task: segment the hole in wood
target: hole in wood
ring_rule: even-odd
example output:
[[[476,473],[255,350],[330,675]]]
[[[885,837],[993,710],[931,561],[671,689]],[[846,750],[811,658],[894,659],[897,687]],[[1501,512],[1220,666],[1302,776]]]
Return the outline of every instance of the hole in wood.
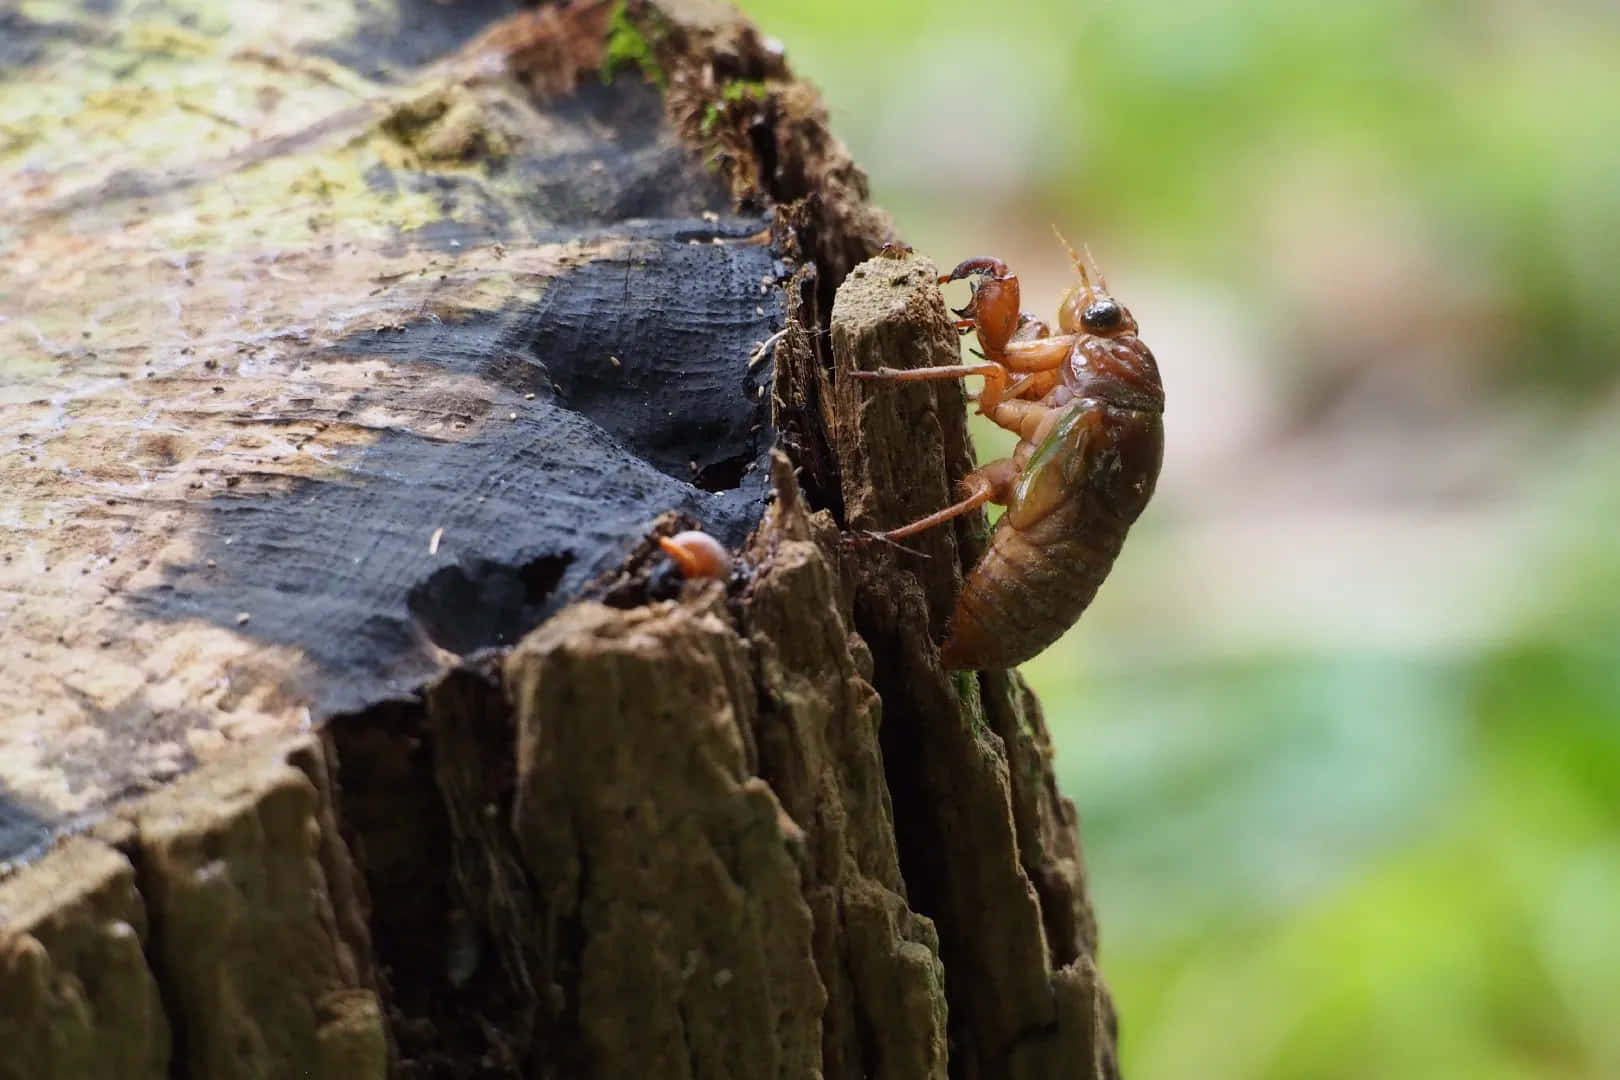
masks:
[[[574,557],[569,552],[547,554],[517,566],[479,558],[441,568],[410,590],[406,603],[417,624],[437,646],[463,656],[485,648],[512,645],[544,618],[547,603],[557,589]]]

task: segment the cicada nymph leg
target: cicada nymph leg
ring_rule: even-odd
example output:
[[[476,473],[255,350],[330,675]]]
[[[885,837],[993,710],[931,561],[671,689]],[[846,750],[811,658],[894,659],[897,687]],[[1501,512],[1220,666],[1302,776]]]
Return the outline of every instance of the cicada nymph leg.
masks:
[[[1011,457],[988,463],[967,474],[962,481],[962,488],[969,493],[960,501],[903,526],[876,534],[883,539],[891,541],[902,539],[951,520],[992,501],[1003,506],[1010,497],[1018,481],[1020,469]]]
[[[907,369],[879,368],[872,371],[855,371],[850,374],[859,381],[891,381],[896,382],[946,380],[959,379],[975,375],[983,375],[987,381],[980,397],[990,393],[995,401],[1000,399],[1006,378],[1006,368],[991,361],[979,364],[938,366]]]
[[[983,375],[987,381],[977,397],[979,412],[990,416],[1004,398],[1017,396],[1006,391],[1006,380],[1010,369],[1022,376],[1016,385],[1021,393],[1033,382],[1029,378],[1058,369],[1067,358],[1071,343],[1062,339],[1049,338],[1025,342],[1014,342],[1009,345],[1039,345],[1045,348],[1030,350],[1020,350],[1017,356],[1001,363],[988,360],[979,364],[951,365],[906,369],[880,368],[873,371],[853,371],[851,376],[862,381],[893,381],[898,382],[958,379],[976,375]]]
[[[1035,385],[1041,373],[1037,372],[1031,372],[1023,375],[1005,389],[1002,396],[1004,401],[1018,399],[1030,388]]]

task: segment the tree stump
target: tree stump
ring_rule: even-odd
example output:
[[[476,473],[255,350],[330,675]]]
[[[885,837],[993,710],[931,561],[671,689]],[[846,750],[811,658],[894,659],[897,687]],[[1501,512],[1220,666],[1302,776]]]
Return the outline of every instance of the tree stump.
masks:
[[[0,343],[0,474],[7,496],[0,546],[0,670],[11,699],[0,735],[0,1077],[1112,1077],[1118,1071],[1072,808],[1056,791],[1040,707],[1015,673],[945,673],[934,646],[987,527],[979,515],[917,538],[915,553],[849,538],[940,506],[971,461],[960,387],[923,384],[865,392],[851,369],[955,362],[958,346],[926,259],[877,251],[890,234],[812,91],[730,7],[701,0],[570,4],[516,12],[503,3],[334,3],[282,20],[280,4],[122,6],[64,0],[0,12]],[[656,548],[657,535],[701,525],[739,554],[731,580],[683,582]]]

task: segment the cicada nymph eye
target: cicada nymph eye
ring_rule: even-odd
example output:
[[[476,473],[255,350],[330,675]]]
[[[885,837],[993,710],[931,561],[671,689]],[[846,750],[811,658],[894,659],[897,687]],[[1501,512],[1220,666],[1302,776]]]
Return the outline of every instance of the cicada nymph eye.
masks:
[[[1081,313],[1081,324],[1084,329],[1096,333],[1103,333],[1117,328],[1122,322],[1123,312],[1119,304],[1110,298],[1094,299]]]

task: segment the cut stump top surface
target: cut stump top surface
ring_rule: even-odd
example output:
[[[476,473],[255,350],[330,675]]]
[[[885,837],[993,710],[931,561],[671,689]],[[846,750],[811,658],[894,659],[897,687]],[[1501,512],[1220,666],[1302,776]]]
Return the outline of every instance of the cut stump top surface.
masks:
[[[766,208],[741,212],[724,175],[672,123],[656,69],[602,68],[606,42],[629,31],[602,2],[516,14],[504,2],[447,5],[399,1],[352,25],[311,6],[286,19],[279,4],[170,4],[135,15],[105,3],[32,4],[0,21],[0,455],[0,677],[9,692],[0,720],[0,863],[29,859],[63,830],[255,737],[291,732],[324,716],[411,693],[457,656],[511,643],[623,559],[663,513],[679,511],[735,547],[758,519],[765,490],[770,366],[755,352],[784,323],[782,283],[794,268],[771,245]]]

